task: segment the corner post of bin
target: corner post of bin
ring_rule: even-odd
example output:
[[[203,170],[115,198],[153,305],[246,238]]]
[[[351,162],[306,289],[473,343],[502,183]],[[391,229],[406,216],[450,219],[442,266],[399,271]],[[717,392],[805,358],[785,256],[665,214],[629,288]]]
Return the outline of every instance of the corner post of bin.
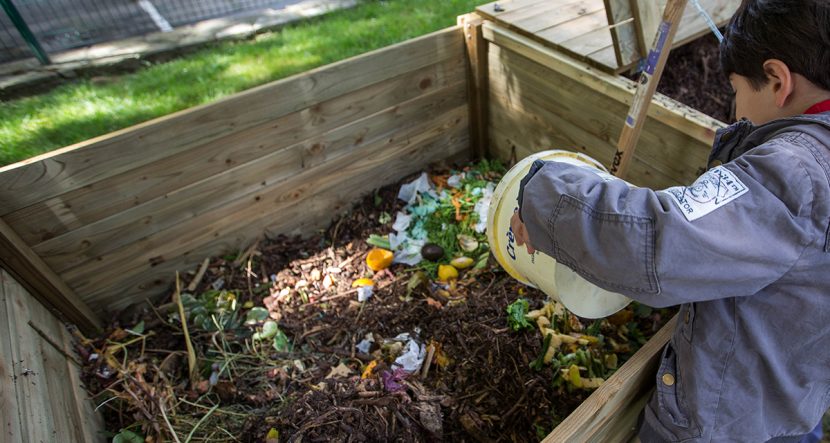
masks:
[[[20,284],[57,317],[76,324],[83,332],[87,333],[99,330],[101,325],[100,320],[86,304],[75,293],[24,241],[4,220],[0,219],[0,266],[15,278]]]
[[[470,142],[473,159],[478,159],[489,156],[488,121],[489,117],[488,110],[489,98],[488,81],[488,43],[484,38],[482,32],[482,26],[484,19],[476,13],[469,13],[458,17],[458,24],[462,29],[465,42],[467,65],[467,82],[469,114]]]

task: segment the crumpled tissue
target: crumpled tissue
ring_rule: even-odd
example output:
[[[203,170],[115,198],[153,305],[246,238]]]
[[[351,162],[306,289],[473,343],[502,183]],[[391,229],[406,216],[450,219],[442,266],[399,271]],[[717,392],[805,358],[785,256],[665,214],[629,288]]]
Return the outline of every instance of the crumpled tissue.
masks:
[[[437,199],[437,195],[432,188],[428,175],[424,172],[415,180],[407,184],[402,185],[399,191],[398,198],[410,204],[414,202],[418,194],[421,193],[431,195]]]
[[[478,215],[478,221],[473,228],[476,232],[481,233],[485,231],[487,224],[489,207],[492,199],[495,186],[493,183],[488,183],[486,187],[482,190],[483,195],[477,202],[474,208],[475,213]]]

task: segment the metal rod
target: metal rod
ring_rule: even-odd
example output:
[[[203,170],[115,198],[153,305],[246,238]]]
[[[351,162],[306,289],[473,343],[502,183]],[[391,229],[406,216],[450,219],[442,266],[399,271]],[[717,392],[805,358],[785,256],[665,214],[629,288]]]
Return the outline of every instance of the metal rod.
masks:
[[[52,64],[47,54],[29,28],[17,9],[12,2],[12,0],[0,0],[0,4],[3,8],[27,44],[41,64],[45,65]]]
[[[698,0],[691,0],[694,5],[702,17],[706,22],[714,34],[717,38],[719,42],[722,42],[724,38],[713,19],[711,17],[705,10],[699,2]]]

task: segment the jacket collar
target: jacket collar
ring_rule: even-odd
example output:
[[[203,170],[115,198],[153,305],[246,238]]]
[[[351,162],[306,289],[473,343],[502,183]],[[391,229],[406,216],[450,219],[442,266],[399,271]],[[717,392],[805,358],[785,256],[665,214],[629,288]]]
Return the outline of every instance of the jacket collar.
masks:
[[[742,120],[716,131],[715,140],[708,161],[710,166],[730,162],[747,151],[781,134],[795,131],[815,134],[816,131],[825,133],[830,132],[830,111],[821,114],[801,115],[772,121],[759,126],[755,126],[747,120]],[[830,133],[821,138],[830,142]]]

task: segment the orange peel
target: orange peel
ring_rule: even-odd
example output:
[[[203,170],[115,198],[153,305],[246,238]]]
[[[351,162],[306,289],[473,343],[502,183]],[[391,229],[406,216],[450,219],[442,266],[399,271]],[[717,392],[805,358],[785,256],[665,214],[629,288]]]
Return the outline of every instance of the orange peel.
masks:
[[[368,267],[374,271],[379,271],[387,268],[391,265],[394,258],[393,252],[380,248],[374,248],[367,254],[366,261]]]

